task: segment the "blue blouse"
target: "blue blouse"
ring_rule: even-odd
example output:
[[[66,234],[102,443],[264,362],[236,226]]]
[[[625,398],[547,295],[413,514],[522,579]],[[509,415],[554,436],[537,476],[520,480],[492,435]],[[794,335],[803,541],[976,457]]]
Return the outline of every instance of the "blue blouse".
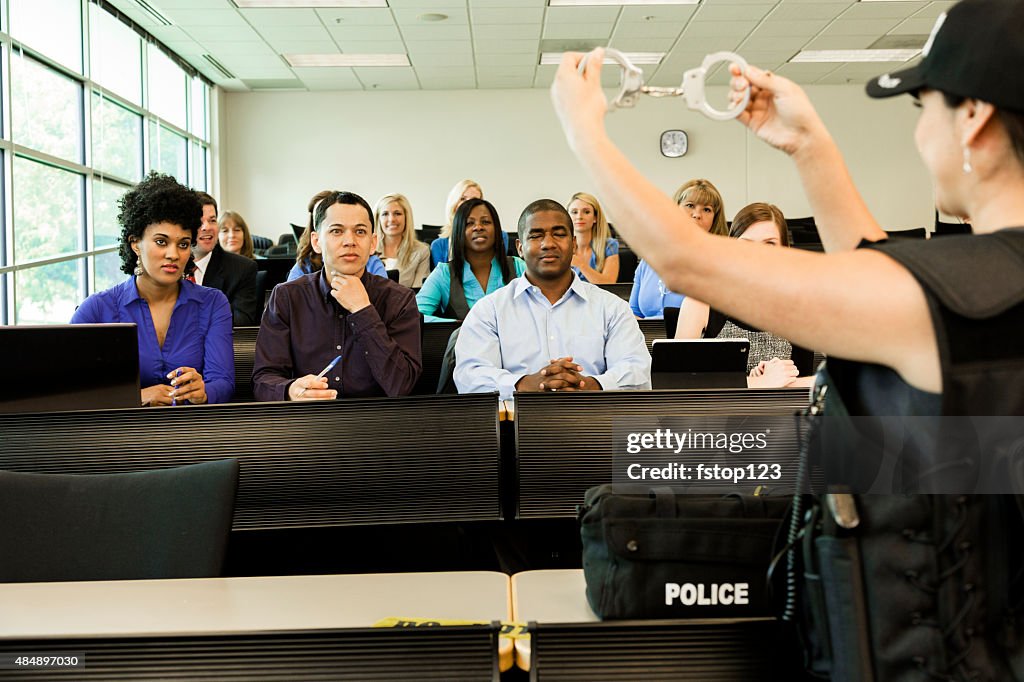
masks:
[[[433,240],[430,245],[431,259],[431,270],[441,263],[447,263],[449,260],[448,254],[450,241],[450,237],[438,237]],[[502,230],[502,237],[505,251],[507,254],[509,241],[509,233]]]
[[[366,268],[367,272],[383,277],[387,277],[387,271],[381,259],[375,254],[371,254],[368,260]],[[290,269],[286,281],[291,281],[304,275],[312,273],[312,265],[308,257],[301,266],[297,263]]]
[[[136,323],[138,332],[140,381],[142,389],[159,384],[169,385],[168,373],[181,366],[193,367],[202,375],[209,404],[229,401],[234,393],[234,361],[232,331],[232,312],[227,299],[220,290],[182,280],[162,348],[158,343],[155,327],[147,302],[139,295],[134,276],[124,282],[104,291],[89,296],[74,313],[70,323]]]
[[[606,241],[605,252],[605,258],[619,254],[619,243],[616,238],[611,237]],[[597,261],[596,252],[592,251],[589,266],[593,269],[597,270]],[[582,281],[588,281],[583,273],[578,268],[574,266],[573,269]]]
[[[450,298],[449,263],[441,263],[430,274],[416,296],[417,305],[426,322],[439,321],[446,321],[449,319],[435,316],[445,311],[448,306]],[[468,306],[472,308],[481,298],[502,288],[506,284],[502,281],[501,270],[497,258],[492,260],[486,293],[483,291],[469,264],[464,262],[462,280],[464,292]],[[514,277],[521,276],[526,269],[525,261],[517,257],[513,257],[515,268]]]
[[[666,289],[660,277],[645,261],[641,259],[634,275],[634,280],[629,303],[635,316],[647,319],[663,319],[665,307],[680,307],[685,296]]]

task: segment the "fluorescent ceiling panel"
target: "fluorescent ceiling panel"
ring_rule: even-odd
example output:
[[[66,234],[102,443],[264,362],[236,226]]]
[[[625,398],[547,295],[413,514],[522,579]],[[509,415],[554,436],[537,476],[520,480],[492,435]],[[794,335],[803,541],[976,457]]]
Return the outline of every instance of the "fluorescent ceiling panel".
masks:
[[[283,56],[292,67],[363,67],[386,66],[411,66],[407,54],[287,54]]]
[[[337,8],[360,7],[388,7],[387,0],[231,0],[238,8],[294,8],[298,7],[311,8]]]
[[[643,64],[650,65],[660,64],[666,53],[656,52],[634,52],[632,53],[624,53],[627,58],[635,65],[639,65]],[[544,52],[541,56],[540,65],[557,65],[561,64],[563,53]],[[606,56],[603,61],[604,64],[612,64],[617,63]]]
[[[790,63],[860,62],[905,62],[919,55],[921,49],[866,50],[803,50],[791,59]]]

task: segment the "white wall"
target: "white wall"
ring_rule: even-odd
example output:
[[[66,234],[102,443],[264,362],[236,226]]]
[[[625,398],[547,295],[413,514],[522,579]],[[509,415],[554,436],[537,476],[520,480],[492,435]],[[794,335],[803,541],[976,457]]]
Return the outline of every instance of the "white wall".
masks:
[[[274,238],[288,230],[287,222],[306,224],[306,203],[317,191],[330,188],[356,191],[372,204],[381,194],[397,191],[408,195],[416,223],[442,224],[445,197],[453,184],[466,176],[477,180],[500,213],[504,229],[513,230],[521,209],[534,198],[548,197],[565,202],[574,191],[590,190],[581,167],[569,151],[545,90],[289,93],[227,93],[221,98],[220,207],[241,212],[255,232]],[[811,214],[790,160],[753,137],[737,122],[716,122],[685,109],[681,101],[643,98],[636,109],[617,111],[607,118],[612,136],[641,171],[668,194],[690,177],[708,177],[722,190],[729,218],[747,202],[772,201],[792,218]],[[844,153],[855,180],[882,225],[895,230],[930,225],[933,220],[932,195],[927,175],[915,152],[912,133],[917,114],[908,98],[870,101],[859,86],[811,86],[809,93]],[[690,152],[680,160],[661,157],[658,144],[661,130],[680,127],[690,134]]]

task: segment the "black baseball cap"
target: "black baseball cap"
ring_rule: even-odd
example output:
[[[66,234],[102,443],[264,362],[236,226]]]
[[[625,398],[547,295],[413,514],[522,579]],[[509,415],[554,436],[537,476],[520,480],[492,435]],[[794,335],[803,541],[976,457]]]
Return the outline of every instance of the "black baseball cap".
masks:
[[[962,97],[983,100],[1001,108],[1024,112],[1024,0],[962,0],[939,17],[923,50],[923,59],[914,67],[882,75],[868,82],[866,88],[867,94],[875,99],[906,93],[912,93],[927,88]]]

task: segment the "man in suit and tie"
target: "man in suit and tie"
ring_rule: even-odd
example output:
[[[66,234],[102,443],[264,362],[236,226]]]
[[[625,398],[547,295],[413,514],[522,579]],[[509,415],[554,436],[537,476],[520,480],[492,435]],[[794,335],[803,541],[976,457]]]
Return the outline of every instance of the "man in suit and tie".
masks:
[[[257,267],[254,260],[222,250],[218,242],[217,204],[212,196],[204,192],[196,191],[203,208],[202,221],[193,250],[196,267],[194,275],[197,284],[221,290],[227,297],[232,309],[234,326],[253,326],[261,324],[262,304],[257,287]]]

